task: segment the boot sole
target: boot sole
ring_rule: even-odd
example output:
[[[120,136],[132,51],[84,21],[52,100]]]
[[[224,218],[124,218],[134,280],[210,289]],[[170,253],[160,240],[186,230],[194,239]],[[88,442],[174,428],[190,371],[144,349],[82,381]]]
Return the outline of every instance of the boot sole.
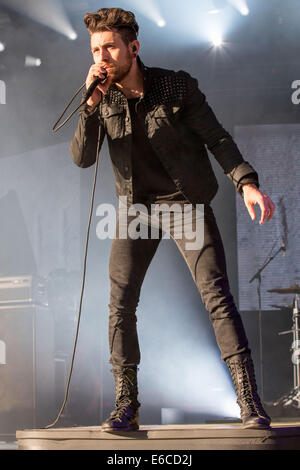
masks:
[[[135,431],[139,430],[139,426],[138,425],[124,428],[126,427],[121,428],[123,427],[118,428],[112,427],[102,427],[101,425],[101,431],[106,432],[118,432],[122,431],[126,432]]]
[[[270,430],[271,428],[271,426],[267,424],[246,424],[241,426],[243,427],[241,428],[246,429],[263,429]]]

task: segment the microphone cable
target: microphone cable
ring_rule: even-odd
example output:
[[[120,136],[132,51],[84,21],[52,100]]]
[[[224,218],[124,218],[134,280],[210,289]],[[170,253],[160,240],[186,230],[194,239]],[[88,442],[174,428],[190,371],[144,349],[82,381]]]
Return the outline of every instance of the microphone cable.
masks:
[[[104,77],[95,79],[89,87],[85,95],[84,99],[80,104],[65,120],[61,125],[57,127],[58,124],[76,97],[84,87],[85,85],[85,81],[81,86],[78,90],[77,90],[64,110],[54,125],[52,129],[53,132],[56,132],[64,126],[70,119],[79,109],[80,107],[86,103],[93,93],[97,86],[97,85],[102,83],[106,80],[107,76],[107,71],[104,72]]]
[[[97,142],[96,157],[94,176],[89,216],[86,236],[84,256],[83,267],[83,271],[81,291],[78,316],[73,349],[71,358],[71,362],[66,386],[64,400],[56,418],[52,423],[44,427],[44,429],[48,429],[54,427],[60,419],[68,400],[70,385],[73,369],[79,333],[83,298],[86,274],[87,258],[89,239],[91,223],[94,205],[95,192],[98,169],[100,148],[100,143],[101,123],[99,122]],[[88,100],[89,96],[85,97],[84,101],[80,104],[60,126],[56,128],[57,125],[75,98],[85,85],[84,83],[75,94],[65,109],[60,117],[53,127],[54,132],[58,131],[74,114]],[[86,94],[90,93],[92,87],[94,86],[91,95],[99,82],[97,78],[89,88]]]
[[[83,102],[81,102],[79,106],[71,113],[59,127],[56,127],[57,125],[60,121],[69,107],[72,103],[76,97],[84,87],[85,85],[85,83],[82,84],[82,85],[76,92],[58,119],[54,125],[52,129],[53,132],[56,132],[64,126],[69,120],[79,109],[87,100],[89,98],[85,98]]]

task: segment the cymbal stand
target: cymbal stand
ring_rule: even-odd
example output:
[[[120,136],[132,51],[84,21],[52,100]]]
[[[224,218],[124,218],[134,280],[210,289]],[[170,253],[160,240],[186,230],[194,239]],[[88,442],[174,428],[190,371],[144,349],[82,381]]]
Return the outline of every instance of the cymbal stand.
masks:
[[[252,283],[257,277],[258,281],[258,285],[257,290],[258,295],[259,311],[259,335],[260,355],[260,369],[261,391],[261,399],[263,403],[264,401],[264,386],[263,363],[263,358],[262,335],[262,320],[261,297],[261,273],[266,267],[283,249],[284,248],[280,247],[273,256],[269,257],[264,263],[261,268],[257,271],[249,281],[249,283]]]
[[[300,339],[299,329],[300,323],[300,314],[298,306],[299,295],[297,293],[294,298],[293,311],[293,326],[291,330],[280,332],[279,335],[293,333],[293,342],[291,350],[293,351],[292,357],[293,367],[293,390],[288,394],[282,397],[277,401],[272,404],[275,406],[281,405],[285,407],[290,406],[300,409]]]

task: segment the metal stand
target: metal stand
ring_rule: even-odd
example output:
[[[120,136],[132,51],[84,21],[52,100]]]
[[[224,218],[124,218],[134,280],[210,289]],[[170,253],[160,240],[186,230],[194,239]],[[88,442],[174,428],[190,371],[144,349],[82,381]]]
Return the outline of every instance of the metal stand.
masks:
[[[261,297],[261,273],[266,267],[283,249],[283,247],[280,247],[276,253],[271,257],[265,261],[263,265],[254,275],[250,280],[249,283],[252,283],[257,277],[258,281],[258,285],[257,289],[259,306],[259,335],[260,355],[260,369],[261,391],[261,399],[263,403],[264,401],[264,387],[263,364],[263,356],[262,333],[262,320]]]
[[[300,317],[298,305],[299,296],[300,295],[296,294],[294,299],[293,310],[293,326],[291,330],[280,332],[279,335],[289,334],[292,333],[293,335],[293,342],[291,350],[293,351],[292,357],[293,367],[293,390],[288,394],[282,397],[277,401],[273,403],[274,407],[280,405],[284,407],[291,406],[295,408],[300,409],[300,346],[299,323]]]

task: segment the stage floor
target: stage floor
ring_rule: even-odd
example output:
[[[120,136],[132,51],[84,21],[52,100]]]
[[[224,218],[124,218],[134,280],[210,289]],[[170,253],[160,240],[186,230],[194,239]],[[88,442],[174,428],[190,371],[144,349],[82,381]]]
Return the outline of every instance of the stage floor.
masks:
[[[129,433],[123,432],[102,432],[100,426],[90,427],[57,428],[47,429],[18,430],[16,434],[18,449],[23,450],[142,450],[300,450],[300,421],[298,422],[288,422],[272,423],[272,429],[266,430],[242,429],[241,424],[216,424],[194,425],[150,425],[141,426],[139,431]]]

